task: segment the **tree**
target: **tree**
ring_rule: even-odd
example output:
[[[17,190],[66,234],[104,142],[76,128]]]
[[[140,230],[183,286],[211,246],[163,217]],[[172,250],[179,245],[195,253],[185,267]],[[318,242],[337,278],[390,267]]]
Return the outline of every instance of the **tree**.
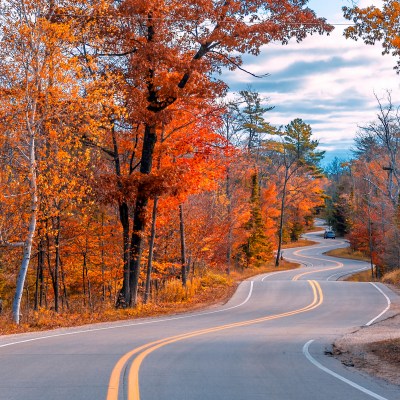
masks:
[[[124,297],[132,307],[137,303],[137,292],[143,246],[143,235],[147,220],[147,207],[150,200],[146,177],[152,174],[155,148],[163,121],[173,118],[172,104],[184,104],[188,107],[201,98],[212,99],[224,92],[226,86],[211,76],[225,67],[232,69],[241,68],[242,59],[240,55],[245,53],[258,54],[262,45],[276,40],[286,44],[292,37],[299,41],[308,34],[330,32],[333,28],[323,19],[317,18],[314,12],[305,7],[306,1],[296,2],[287,0],[279,2],[239,1],[221,3],[209,2],[193,5],[193,1],[177,3],[130,1],[115,3],[111,2],[107,11],[108,18],[116,21],[114,31],[106,29],[105,50],[92,52],[94,57],[108,52],[111,69],[119,69],[124,78],[128,114],[132,125],[138,121],[142,134],[140,139],[141,147],[138,157],[139,172],[137,190],[133,212],[133,224],[130,244],[129,277],[124,277]]]
[[[233,219],[233,201],[234,189],[233,174],[234,164],[238,158],[238,151],[231,153],[228,157],[226,168],[225,193],[226,197],[226,207],[228,223],[228,231],[226,255],[227,261],[227,274],[230,274],[232,263],[233,229],[234,222]],[[240,111],[238,105],[238,101],[230,102],[225,105],[225,110],[221,117],[221,126],[219,130],[220,133],[233,148],[240,149],[240,133],[241,129],[240,116]]]
[[[267,133],[273,133],[274,131],[271,125],[266,122],[263,115],[268,111],[272,110],[275,107],[265,107],[260,104],[265,100],[260,97],[259,93],[249,88],[249,90],[239,92],[239,99],[244,107],[239,110],[239,121],[243,137],[244,146],[249,154],[250,154],[255,158],[255,162],[257,163],[262,142],[264,141]]]
[[[23,249],[23,257],[17,281],[17,286],[13,304],[13,313],[15,322],[19,323],[21,298],[33,248],[39,209],[40,176],[38,176],[38,150],[42,144],[44,135],[51,135],[53,127],[62,122],[64,115],[58,114],[61,110],[60,105],[76,95],[69,73],[74,67],[73,62],[69,63],[62,50],[62,44],[67,42],[70,37],[69,23],[54,22],[55,4],[51,1],[25,1],[11,0],[1,4],[0,30],[1,39],[0,54],[0,122],[5,133],[8,146],[13,155],[9,160],[9,168],[19,172],[19,176],[15,176],[21,184],[17,193],[10,193],[11,196],[26,196],[26,204],[21,212],[26,213],[20,235],[22,239],[19,243],[12,243],[0,231],[0,240],[7,245],[21,245]]]
[[[261,201],[261,193],[259,183],[259,178],[257,172],[253,172],[251,179],[251,200],[250,219],[248,222],[246,227],[249,233],[249,236],[244,250],[246,255],[247,263],[247,267],[252,266],[259,267],[271,257],[273,252],[273,243],[268,239],[266,226],[263,219]]]
[[[343,188],[340,192],[335,208],[345,219],[348,235],[352,248],[366,253],[371,258],[371,270],[374,263],[378,267],[373,271],[378,275],[386,268],[396,268],[400,253],[398,244],[400,235],[398,223],[398,216],[400,183],[398,179],[399,169],[399,163],[398,156],[400,140],[399,135],[399,120],[397,107],[392,102],[389,92],[385,103],[377,97],[378,105],[378,112],[375,121],[361,128],[356,138],[353,152],[355,159],[348,163],[348,176],[343,178],[342,182]]]
[[[346,38],[350,38],[356,40],[360,37],[366,44],[373,45],[378,41],[382,41],[383,50],[383,54],[391,54],[396,57],[400,57],[400,39],[399,35],[400,25],[400,3],[396,0],[383,0],[383,7],[379,8],[375,6],[371,6],[364,8],[360,8],[356,6],[350,7],[343,7],[344,17],[355,24],[346,28],[345,33]],[[400,73],[400,59],[395,68]]]
[[[315,177],[319,177],[321,172],[318,165],[324,154],[324,151],[317,151],[318,141],[311,139],[312,131],[311,127],[300,119],[295,119],[290,124],[286,125],[285,130],[281,133],[282,141],[275,143],[271,143],[276,150],[275,155],[280,166],[282,176],[281,181],[282,186],[278,238],[278,249],[275,266],[279,266],[279,262],[281,255],[286,201],[289,183],[300,173]]]

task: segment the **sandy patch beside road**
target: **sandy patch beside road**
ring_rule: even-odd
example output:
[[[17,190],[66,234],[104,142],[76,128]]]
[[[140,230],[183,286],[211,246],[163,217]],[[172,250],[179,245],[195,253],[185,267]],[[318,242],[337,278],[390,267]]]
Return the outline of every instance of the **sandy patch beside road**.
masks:
[[[344,365],[358,369],[371,375],[385,380],[393,384],[400,385],[400,298],[397,298],[395,304],[392,304],[390,311],[386,315],[387,318],[368,327],[362,327],[353,332],[347,334],[343,337],[335,341],[333,348],[333,355],[341,361]]]

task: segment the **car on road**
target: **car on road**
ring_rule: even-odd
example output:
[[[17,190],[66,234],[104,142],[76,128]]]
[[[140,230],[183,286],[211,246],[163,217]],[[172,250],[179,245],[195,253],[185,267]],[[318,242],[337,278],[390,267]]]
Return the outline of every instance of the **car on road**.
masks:
[[[331,230],[328,230],[324,232],[324,239],[335,239],[336,237],[335,232]]]

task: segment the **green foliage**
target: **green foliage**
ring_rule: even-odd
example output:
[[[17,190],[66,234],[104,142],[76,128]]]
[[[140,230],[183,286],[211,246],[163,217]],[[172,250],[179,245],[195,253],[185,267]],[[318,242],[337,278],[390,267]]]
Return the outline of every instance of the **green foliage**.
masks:
[[[304,231],[303,223],[302,225],[299,221],[295,221],[291,226],[290,233],[290,238],[292,242],[294,242],[298,241],[301,235]]]
[[[290,161],[298,163],[301,167],[303,165],[308,167],[317,174],[322,172],[319,166],[320,162],[324,156],[325,151],[318,151],[316,150],[319,144],[318,140],[311,140],[312,130],[310,125],[304,123],[302,119],[297,118],[286,125],[285,130],[283,135],[285,152]]]
[[[268,123],[264,120],[264,114],[268,111],[272,110],[275,107],[263,107],[261,103],[264,100],[260,97],[259,93],[249,89],[250,90],[240,91],[240,101],[245,105],[240,111],[240,124],[243,131],[246,135],[246,146],[248,151],[252,152],[255,150],[259,151],[264,135],[274,133],[275,129]]]
[[[347,163],[338,159],[334,159],[330,165],[326,168],[325,172],[330,181],[329,187],[326,189],[327,193],[325,200],[325,218],[328,224],[336,232],[338,236],[344,236],[350,232],[350,217],[352,213],[352,205],[354,202],[354,195],[351,183],[351,177]]]
[[[270,259],[272,255],[272,243],[270,243],[266,235],[266,228],[262,217],[260,199],[260,191],[258,174],[254,173],[252,177],[251,213],[250,220],[248,221],[247,228],[250,234],[246,245],[244,249],[247,260],[247,266],[261,267],[264,263]]]

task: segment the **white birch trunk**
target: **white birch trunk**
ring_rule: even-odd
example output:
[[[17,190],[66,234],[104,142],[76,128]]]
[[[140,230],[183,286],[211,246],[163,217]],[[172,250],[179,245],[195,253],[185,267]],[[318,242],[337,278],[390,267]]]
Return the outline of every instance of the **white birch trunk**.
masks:
[[[38,196],[37,193],[36,170],[35,151],[35,136],[31,131],[30,135],[29,148],[29,162],[30,178],[31,200],[31,210],[30,220],[27,237],[24,243],[23,258],[17,280],[17,285],[13,303],[13,319],[15,323],[19,324],[20,320],[20,310],[22,295],[23,295],[24,285],[31,256],[32,246],[36,228]]]

